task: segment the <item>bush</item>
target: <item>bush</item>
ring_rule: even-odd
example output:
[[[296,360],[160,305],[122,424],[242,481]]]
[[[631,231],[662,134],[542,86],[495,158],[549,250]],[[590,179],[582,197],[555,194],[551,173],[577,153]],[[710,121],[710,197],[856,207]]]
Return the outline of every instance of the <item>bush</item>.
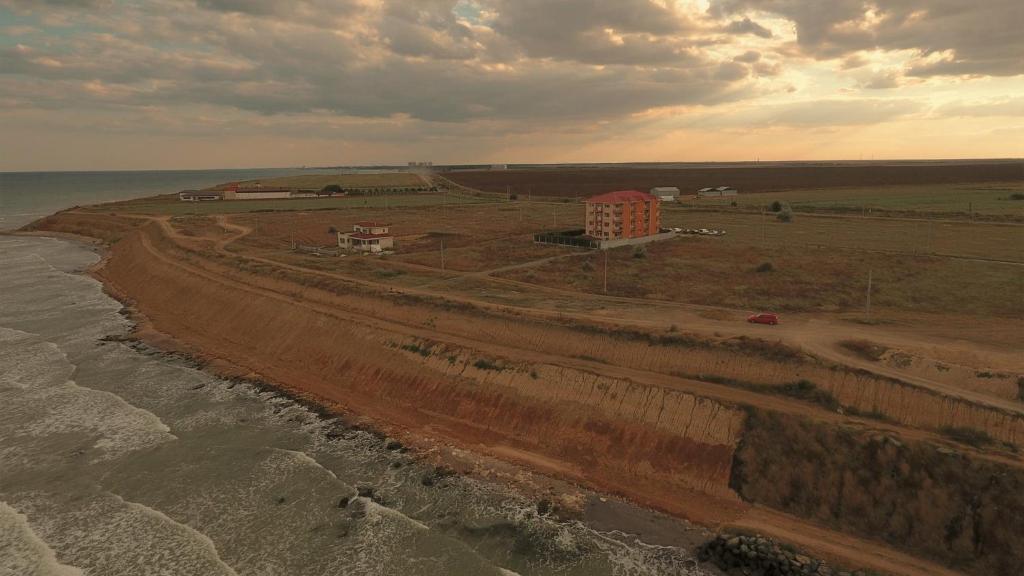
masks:
[[[771,205],[771,211],[774,212],[780,212],[782,209],[782,204],[778,201],[774,201]]]
[[[783,205],[777,215],[777,219],[781,222],[787,223],[792,221],[793,217],[793,213],[791,208],[787,205]]]
[[[1014,193],[1009,195],[1009,199],[1011,200],[1018,201],[1024,200],[1024,193]]]
[[[770,262],[765,262],[755,267],[755,271],[759,273],[763,273],[770,272],[774,270],[773,264]]]
[[[947,426],[940,429],[942,434],[956,441],[975,447],[981,447],[988,446],[994,443],[994,439],[985,432],[968,428],[963,428]]]
[[[327,233],[333,235],[338,233],[338,231],[334,226],[330,226]]]
[[[487,359],[478,359],[473,364],[477,369],[486,370],[498,371],[502,371],[503,367],[499,365],[495,362]]]
[[[870,341],[864,340],[846,340],[840,342],[839,345],[863,358],[873,361],[878,361],[882,359],[886,352],[888,352],[888,348]]]
[[[633,257],[640,259],[645,258],[647,254],[646,246],[642,245],[635,247],[633,253]]]

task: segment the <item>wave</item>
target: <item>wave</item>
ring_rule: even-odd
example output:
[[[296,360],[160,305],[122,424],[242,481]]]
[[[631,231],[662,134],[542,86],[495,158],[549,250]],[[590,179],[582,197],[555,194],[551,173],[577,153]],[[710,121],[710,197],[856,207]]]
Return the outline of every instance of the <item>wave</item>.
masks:
[[[111,494],[130,510],[136,511],[143,515],[173,527],[180,532],[184,533],[206,551],[208,559],[221,568],[226,576],[238,576],[237,572],[221,558],[214,542],[205,534],[171,518],[158,510],[149,507],[143,504],[126,500],[117,494]]]
[[[33,531],[25,515],[20,513],[5,502],[0,501],[0,550],[5,551],[0,556],[0,574],[8,574],[26,576],[83,576],[83,571],[79,568],[61,563],[57,560],[55,552]]]
[[[8,431],[13,434],[41,437],[54,434],[91,432],[99,436],[93,446],[103,452],[92,461],[118,457],[126,453],[178,439],[156,414],[133,405],[114,393],[85,387],[66,377],[74,373],[75,368],[61,348],[52,342],[39,341],[37,335],[0,326],[0,342],[5,346],[0,358],[0,373],[4,374],[0,386],[16,389],[16,393],[8,394],[0,411],[6,417],[0,425],[0,432],[6,429],[5,423],[16,428]]]

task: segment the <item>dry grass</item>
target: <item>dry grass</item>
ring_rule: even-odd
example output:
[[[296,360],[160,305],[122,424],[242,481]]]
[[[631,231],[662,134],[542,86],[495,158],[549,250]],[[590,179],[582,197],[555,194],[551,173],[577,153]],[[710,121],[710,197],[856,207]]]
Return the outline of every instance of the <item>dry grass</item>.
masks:
[[[921,256],[891,255],[830,248],[786,247],[762,248],[704,238],[683,238],[649,245],[646,258],[634,258],[631,249],[616,249],[609,252],[608,294],[748,309],[845,312],[863,308],[868,270],[873,272],[873,305],[880,309],[910,310],[922,312],[949,312],[989,316],[1024,317],[1024,301],[1020,297],[1024,271],[1021,266]],[[507,271],[506,277],[548,286],[563,287],[596,294],[603,293],[603,256],[595,253],[576,260],[556,261],[533,269]],[[765,261],[773,262],[772,272],[756,273],[756,268]]]
[[[938,215],[969,214],[1024,216],[1024,202],[1011,200],[1012,194],[1024,192],[1024,181],[1000,183],[912,185],[793,190],[758,194],[742,194],[734,198],[720,199],[684,200],[684,204],[695,206],[730,206],[734,201],[742,208],[759,208],[769,206],[774,202],[787,203],[798,211],[831,211],[851,213],[861,215],[903,213],[926,213]]]
[[[909,254],[933,254],[1024,262],[1024,226],[1013,225],[960,222],[929,222],[874,218],[815,216],[797,213],[791,223],[778,222],[771,214],[763,217],[759,214],[728,212],[708,212],[669,208],[662,212],[663,226],[690,228],[717,228],[727,230],[727,235],[719,240],[726,244],[773,247],[780,246],[832,247]]]

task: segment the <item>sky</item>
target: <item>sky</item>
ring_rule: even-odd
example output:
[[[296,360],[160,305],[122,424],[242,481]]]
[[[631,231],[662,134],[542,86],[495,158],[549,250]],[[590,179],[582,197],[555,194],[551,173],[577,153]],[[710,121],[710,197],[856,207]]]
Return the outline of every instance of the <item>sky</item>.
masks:
[[[1024,157],[1024,0],[0,0],[0,171],[311,166],[406,163],[523,163]]]

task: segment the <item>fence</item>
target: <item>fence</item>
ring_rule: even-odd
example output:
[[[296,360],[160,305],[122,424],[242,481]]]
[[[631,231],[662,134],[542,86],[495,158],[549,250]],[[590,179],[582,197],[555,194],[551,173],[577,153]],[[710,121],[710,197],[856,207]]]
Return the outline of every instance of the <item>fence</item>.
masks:
[[[332,256],[336,257],[341,255],[342,251],[339,249],[333,249],[317,246],[311,246],[299,244],[294,244],[293,247],[294,251],[322,256]]]
[[[535,243],[577,247],[592,249],[597,249],[601,247],[601,241],[584,235],[584,230],[572,230],[570,231],[550,233],[539,233],[534,235],[534,239]]]

